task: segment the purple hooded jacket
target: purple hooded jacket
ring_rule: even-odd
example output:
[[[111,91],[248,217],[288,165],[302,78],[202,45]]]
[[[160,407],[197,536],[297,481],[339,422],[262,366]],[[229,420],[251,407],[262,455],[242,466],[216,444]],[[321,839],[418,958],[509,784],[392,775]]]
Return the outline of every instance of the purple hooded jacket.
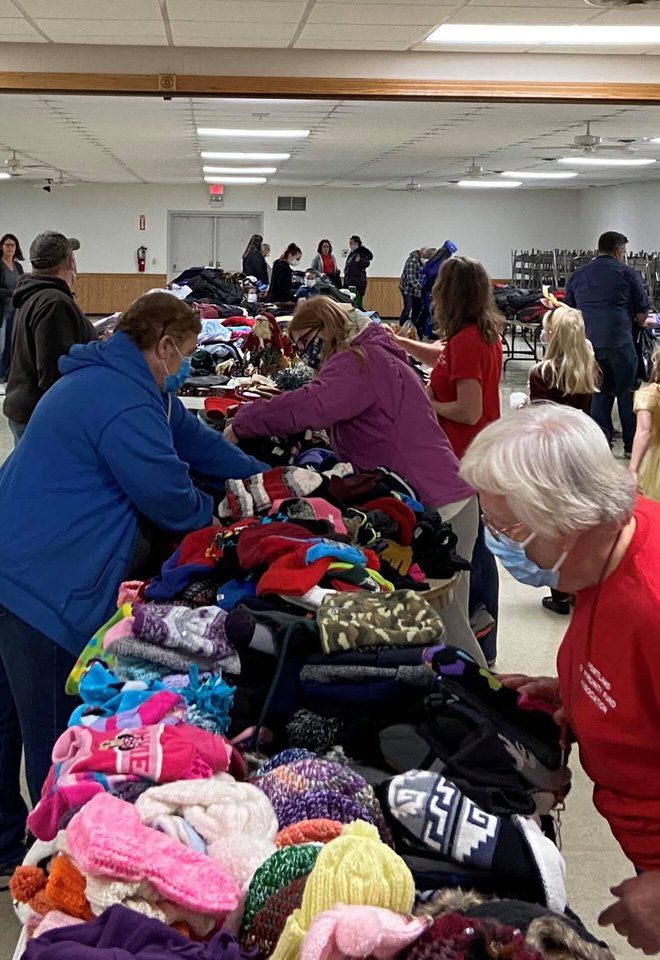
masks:
[[[359,471],[384,467],[401,475],[415,488],[425,506],[441,507],[470,497],[474,492],[459,476],[459,463],[430,403],[420,379],[408,365],[406,354],[390,335],[378,325],[370,324],[351,342],[366,356],[366,364],[351,350],[340,351],[325,362],[316,378],[303,387],[268,400],[259,400],[240,407],[232,423],[238,437],[285,436],[308,428],[329,430],[334,451],[342,461],[349,462]]]

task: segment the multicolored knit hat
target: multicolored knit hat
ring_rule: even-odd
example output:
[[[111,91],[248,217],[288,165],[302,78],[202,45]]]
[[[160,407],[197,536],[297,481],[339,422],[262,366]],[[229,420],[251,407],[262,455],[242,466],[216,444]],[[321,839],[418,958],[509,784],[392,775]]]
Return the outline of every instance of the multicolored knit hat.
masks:
[[[291,747],[281,751],[268,760],[258,771],[256,776],[260,777],[285,764],[289,764],[299,760],[310,759],[316,758],[316,754],[311,751],[304,748]]]
[[[316,844],[305,844],[280,849],[256,870],[249,887],[245,902],[242,921],[243,931],[249,929],[253,918],[263,906],[268,897],[297,878],[308,874],[315,864],[322,847]]]
[[[277,817],[280,830],[304,820],[329,819],[345,824],[360,820],[374,825],[374,819],[364,806],[352,799],[334,791],[322,791],[317,793],[309,792],[272,802]]]
[[[279,832],[275,838],[275,843],[278,848],[312,842],[325,844],[336,838],[341,834],[343,827],[342,823],[328,819],[314,819],[303,821],[290,825]]]
[[[377,825],[382,839],[390,843],[390,834],[373,789],[362,777],[346,765],[321,759],[313,756],[279,765],[255,779],[254,784],[268,796],[275,809],[281,829],[294,821],[289,819],[286,824],[280,817],[280,810],[286,818],[287,802],[302,794],[330,792],[344,796],[363,807],[368,815],[360,817]],[[311,815],[310,819],[332,817],[321,812]],[[351,822],[343,818],[340,822]],[[353,815],[351,819],[360,819]]]
[[[360,822],[345,825],[341,836],[322,847],[306,885],[301,906],[290,915],[271,960],[297,960],[303,940],[314,917],[338,903],[378,906],[406,915],[411,912],[415,894],[413,877],[403,860],[380,840],[375,826]],[[280,851],[305,849],[299,846]]]
[[[256,949],[260,957],[270,957],[283,931],[288,918],[301,905],[306,884],[310,874],[306,873],[270,895],[261,908],[252,919],[250,926],[245,932],[241,940],[243,946],[251,950]]]

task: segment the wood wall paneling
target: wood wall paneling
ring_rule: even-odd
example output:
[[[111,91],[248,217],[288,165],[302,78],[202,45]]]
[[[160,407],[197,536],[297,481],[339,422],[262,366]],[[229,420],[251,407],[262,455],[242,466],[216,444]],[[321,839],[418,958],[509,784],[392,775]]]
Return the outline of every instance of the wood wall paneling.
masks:
[[[75,287],[76,298],[79,305],[85,313],[95,315],[105,315],[124,310],[135,300],[150,289],[164,287],[167,279],[165,274],[118,274],[114,273],[92,274],[83,273],[78,275]]]
[[[179,74],[160,74],[13,72],[0,72],[0,92],[33,93],[42,92],[84,94],[129,94],[163,96],[252,96],[342,99],[414,99],[545,102],[656,103],[660,101],[660,83],[617,83],[522,81],[480,81],[322,77],[206,76]]]
[[[399,278],[387,277],[369,277],[364,303],[365,309],[377,311],[383,319],[399,317],[403,306],[403,302],[399,287]]]

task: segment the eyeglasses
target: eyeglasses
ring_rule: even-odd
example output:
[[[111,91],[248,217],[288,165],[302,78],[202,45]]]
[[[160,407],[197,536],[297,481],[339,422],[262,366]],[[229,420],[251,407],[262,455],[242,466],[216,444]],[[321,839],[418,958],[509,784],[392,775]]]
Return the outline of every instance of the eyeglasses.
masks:
[[[481,515],[481,522],[498,542],[501,542],[502,536],[507,536],[512,540],[518,542],[522,542],[527,538],[524,529],[524,523],[520,521],[502,528],[498,528],[483,512]],[[517,530],[521,535],[512,535],[511,532]],[[517,528],[523,528],[521,531]]]

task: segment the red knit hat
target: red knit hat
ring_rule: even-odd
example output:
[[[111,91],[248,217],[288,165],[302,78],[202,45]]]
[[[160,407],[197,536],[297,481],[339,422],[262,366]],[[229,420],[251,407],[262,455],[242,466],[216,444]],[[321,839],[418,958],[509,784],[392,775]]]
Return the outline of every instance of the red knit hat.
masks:
[[[379,510],[385,514],[398,524],[399,528],[398,541],[404,546],[410,546],[412,542],[412,535],[416,522],[415,512],[404,503],[393,497],[380,497],[361,506],[364,511]]]

